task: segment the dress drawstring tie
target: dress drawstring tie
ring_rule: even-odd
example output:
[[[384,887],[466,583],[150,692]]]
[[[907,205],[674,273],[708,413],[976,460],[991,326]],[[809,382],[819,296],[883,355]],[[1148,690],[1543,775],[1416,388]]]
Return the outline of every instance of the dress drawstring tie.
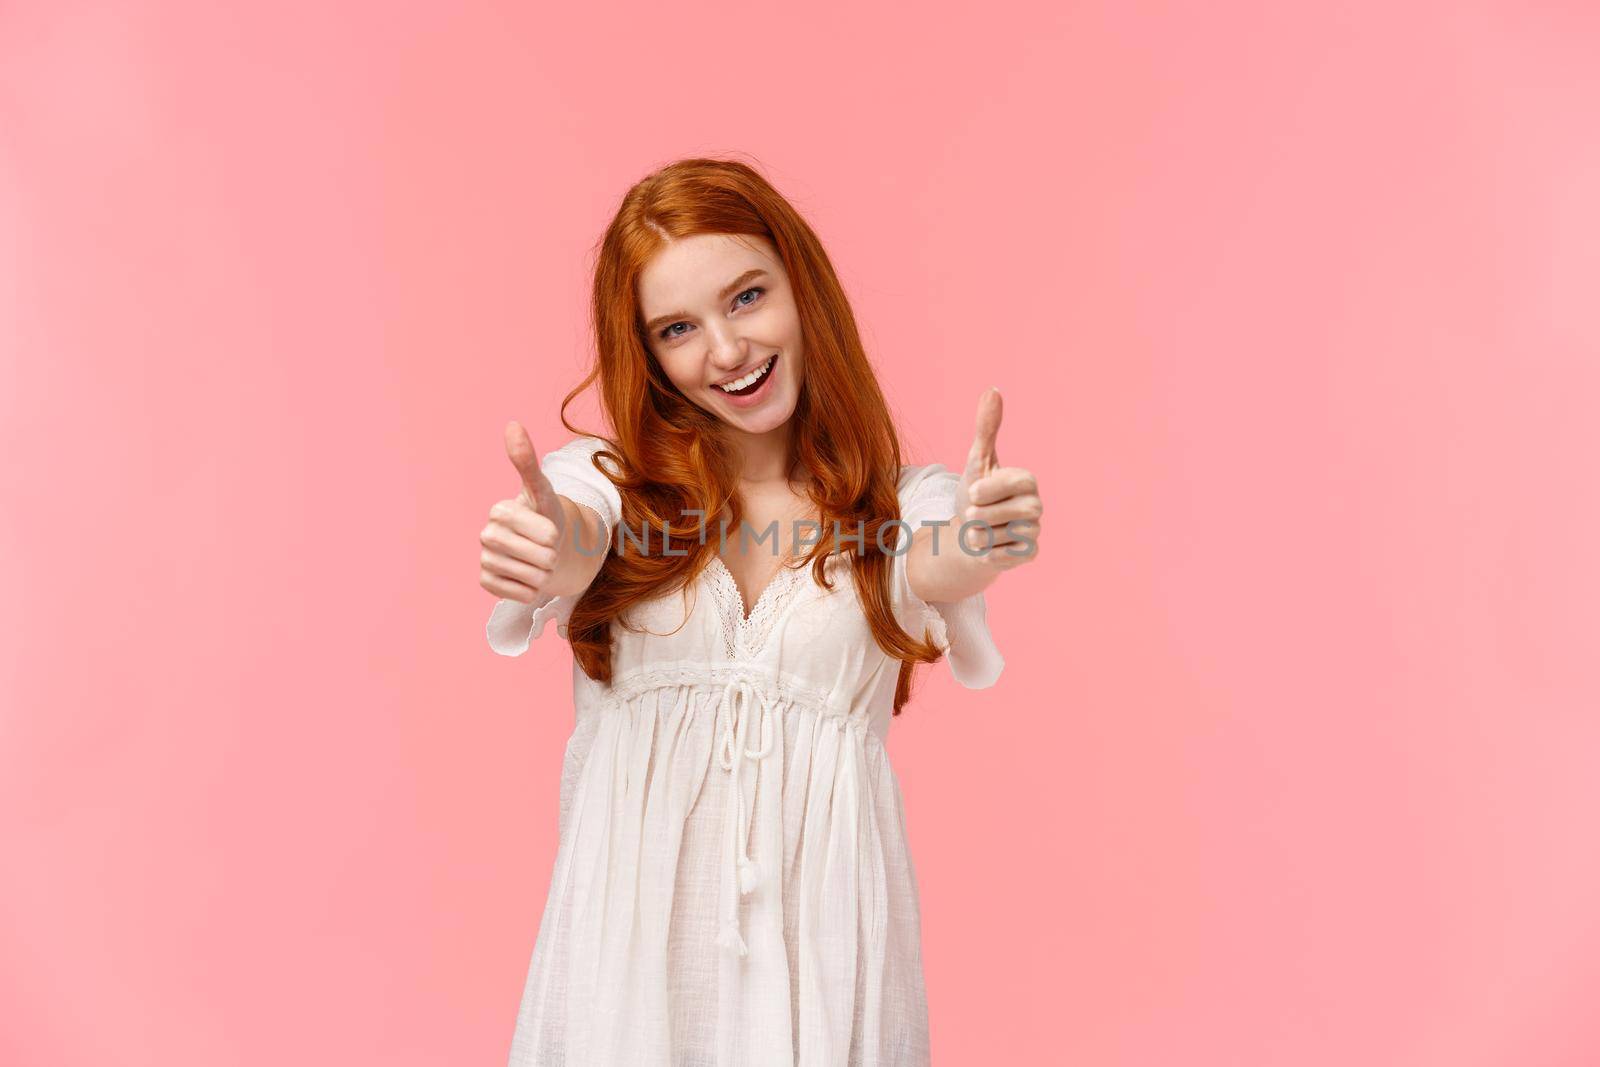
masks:
[[[770,722],[771,705],[763,693],[743,678],[733,678],[723,690],[722,707],[725,714],[720,750],[720,766],[732,776],[732,795],[725,822],[724,859],[724,915],[716,943],[742,957],[749,953],[740,931],[738,916],[739,898],[750,893],[758,883],[761,869],[748,855],[749,828],[745,822],[742,782],[742,761],[746,758],[758,761],[768,755],[774,742]],[[753,751],[746,747],[752,701],[759,701],[761,747]]]

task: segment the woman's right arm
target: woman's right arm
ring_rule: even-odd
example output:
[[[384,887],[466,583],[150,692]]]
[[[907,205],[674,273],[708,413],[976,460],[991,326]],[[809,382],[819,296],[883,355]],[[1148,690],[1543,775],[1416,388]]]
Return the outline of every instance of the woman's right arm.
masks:
[[[610,530],[602,527],[599,515],[591,508],[577,503],[565,496],[558,494],[558,500],[564,511],[564,534],[558,547],[556,562],[542,591],[557,595],[579,593],[587,589],[604,562]]]
[[[480,585],[500,599],[529,604],[584,592],[597,574],[610,547],[612,527],[620,514],[620,498],[614,486],[592,464],[593,455],[604,443],[594,438],[579,438],[547,455],[541,464],[523,427],[512,421],[505,430],[507,454],[518,471],[523,486],[516,497],[498,502],[490,509],[490,520],[481,533]]]

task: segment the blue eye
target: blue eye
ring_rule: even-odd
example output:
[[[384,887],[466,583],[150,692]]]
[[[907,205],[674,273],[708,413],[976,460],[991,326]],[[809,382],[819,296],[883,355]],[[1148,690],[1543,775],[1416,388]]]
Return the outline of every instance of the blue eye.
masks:
[[[757,286],[746,289],[735,297],[735,307],[742,307],[749,306],[756,301],[741,301],[742,297],[749,293],[764,294],[765,288]],[[672,339],[683,336],[683,334],[672,332],[676,327],[688,324],[681,322],[676,322],[663,327],[658,336],[664,340]]]

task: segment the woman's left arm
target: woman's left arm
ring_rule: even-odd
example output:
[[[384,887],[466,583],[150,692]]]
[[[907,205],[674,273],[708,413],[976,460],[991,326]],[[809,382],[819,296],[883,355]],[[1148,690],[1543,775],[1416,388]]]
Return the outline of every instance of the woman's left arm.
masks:
[[[949,528],[927,527],[914,531],[906,563],[906,578],[914,594],[929,603],[952,603],[984,591],[1000,573],[1037,558],[1042,505],[1035,476],[1025,468],[999,466],[995,444],[1003,410],[999,389],[990,388],[980,400],[975,438],[956,492],[955,509]]]

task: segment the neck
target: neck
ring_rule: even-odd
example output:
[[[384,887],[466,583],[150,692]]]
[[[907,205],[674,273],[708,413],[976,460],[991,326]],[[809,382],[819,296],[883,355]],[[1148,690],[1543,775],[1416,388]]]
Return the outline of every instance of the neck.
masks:
[[[756,485],[787,480],[792,460],[791,422],[786,422],[768,432],[757,434],[735,431],[734,438],[741,452],[740,483],[746,485]]]

